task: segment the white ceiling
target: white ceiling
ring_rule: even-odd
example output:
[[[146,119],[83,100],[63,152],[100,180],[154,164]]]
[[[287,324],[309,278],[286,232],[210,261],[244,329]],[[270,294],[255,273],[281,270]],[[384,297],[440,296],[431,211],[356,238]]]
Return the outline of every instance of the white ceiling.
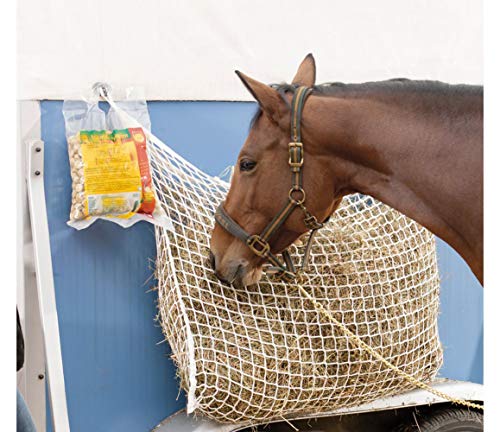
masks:
[[[331,81],[357,82],[399,77],[437,79],[451,82],[482,83],[482,17],[481,2],[470,0],[426,0],[412,1],[390,0],[319,0],[307,2],[296,0],[279,1],[261,0],[206,0],[202,1],[130,0],[24,0],[18,4],[18,99],[62,99],[76,97],[85,92],[95,81],[107,81],[116,89],[134,85],[144,87],[148,100],[251,100],[233,71],[238,69],[259,80],[270,83],[290,80],[302,58],[309,52],[314,52],[318,67],[318,82]]]

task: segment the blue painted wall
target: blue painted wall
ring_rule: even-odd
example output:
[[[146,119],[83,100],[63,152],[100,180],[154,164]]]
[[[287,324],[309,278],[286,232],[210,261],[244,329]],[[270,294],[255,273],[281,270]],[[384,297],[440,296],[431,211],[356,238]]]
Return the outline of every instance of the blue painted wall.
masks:
[[[483,383],[483,289],[467,265],[457,253],[439,238],[437,242],[438,258],[441,280],[441,311],[439,319],[439,328],[441,340],[444,348],[444,363],[439,374],[445,377]]]
[[[156,313],[156,292],[146,292],[154,286],[151,266],[155,256],[154,232],[152,226],[143,222],[125,230],[112,223],[99,221],[86,230],[77,232],[66,225],[70,204],[71,186],[62,113],[62,102],[45,100],[42,105],[42,138],[45,143],[45,180],[55,286],[59,317],[70,421],[73,432],[146,432],[167,416],[184,406],[184,396],[179,394],[174,370],[166,343],[157,345],[163,338],[159,327],[153,320]],[[149,107],[154,133],[184,157],[208,173],[215,175],[233,163],[248,131],[248,123],[255,109],[254,103],[206,102],[150,102]],[[442,278],[442,313],[440,317],[440,331],[445,351],[445,364],[442,370],[443,376],[482,382],[482,290],[466,266],[449,247],[439,242],[439,253]]]

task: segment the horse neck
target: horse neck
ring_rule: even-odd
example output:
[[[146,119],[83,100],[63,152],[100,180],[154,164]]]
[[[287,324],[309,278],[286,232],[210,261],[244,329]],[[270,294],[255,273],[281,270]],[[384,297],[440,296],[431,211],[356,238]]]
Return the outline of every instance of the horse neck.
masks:
[[[460,122],[439,114],[422,112],[383,98],[361,99],[345,99],[318,97],[311,101],[311,115],[316,115],[315,120],[310,117],[309,122],[315,132],[314,138],[329,155],[330,171],[338,188],[337,193],[343,195],[356,192],[370,195],[415,220],[454,247],[470,264],[482,251],[482,113],[471,113]],[[464,202],[469,202],[470,206],[464,206]]]

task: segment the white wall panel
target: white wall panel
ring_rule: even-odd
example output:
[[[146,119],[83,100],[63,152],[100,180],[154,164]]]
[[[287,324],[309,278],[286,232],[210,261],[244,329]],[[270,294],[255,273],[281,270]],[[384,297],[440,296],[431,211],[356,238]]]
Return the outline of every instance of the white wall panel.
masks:
[[[398,77],[439,79],[450,82],[482,83],[482,13],[480,1],[466,0],[360,0],[272,1],[268,0],[234,1],[227,0],[181,1],[151,0],[20,0],[18,8],[18,95],[20,99],[62,99],[78,95],[96,81],[108,81],[116,88],[138,85],[145,88],[147,99],[170,100],[251,100],[233,72],[238,69],[265,82],[278,82],[291,79],[300,60],[309,52],[314,52],[318,66],[318,82],[329,81],[356,82]]]

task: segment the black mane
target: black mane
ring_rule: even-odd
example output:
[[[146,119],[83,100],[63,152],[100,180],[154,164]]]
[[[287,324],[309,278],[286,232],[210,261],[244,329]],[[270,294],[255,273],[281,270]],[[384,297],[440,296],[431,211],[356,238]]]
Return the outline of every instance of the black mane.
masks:
[[[413,95],[418,96],[437,96],[445,100],[456,97],[457,95],[465,97],[469,96],[482,98],[483,92],[483,87],[478,85],[450,84],[439,81],[427,80],[412,80],[405,78],[395,78],[390,80],[350,84],[339,82],[329,82],[313,86],[312,89],[312,95],[323,96],[329,96],[341,98],[363,98],[378,97],[382,96],[391,98],[405,96]],[[278,91],[284,100],[287,101],[286,95],[294,93],[298,86],[285,83],[271,84],[270,86]],[[250,130],[262,113],[259,105],[250,123]]]

